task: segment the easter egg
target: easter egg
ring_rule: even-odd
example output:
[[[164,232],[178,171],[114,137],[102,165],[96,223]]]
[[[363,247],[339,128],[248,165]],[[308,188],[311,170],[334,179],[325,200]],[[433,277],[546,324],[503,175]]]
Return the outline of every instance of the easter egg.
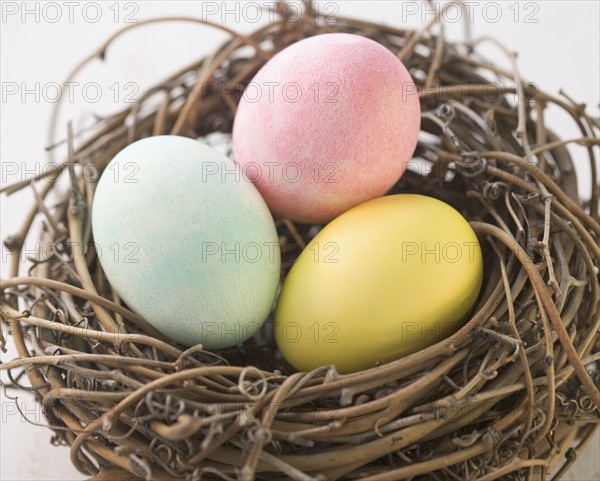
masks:
[[[377,42],[357,35],[342,33],[329,33],[303,39],[280,51],[262,67],[245,89],[235,116],[232,138],[235,160],[260,191],[272,211],[279,216],[306,223],[323,223],[362,202],[382,195],[396,183],[403,173],[414,151],[420,127],[420,105],[416,87],[408,71],[394,54]]]
[[[98,182],[92,205],[92,229],[100,263],[111,285],[132,310],[170,339],[189,346],[201,343],[206,348],[221,348],[235,345],[253,335],[269,316],[276,295],[280,274],[280,255],[277,234],[271,214],[259,193],[232,161],[212,148],[193,139],[175,136],[156,136],[139,140],[119,152],[108,165]]]
[[[466,220],[454,208],[434,198],[410,194],[386,196],[368,201],[349,210],[324,227],[305,248],[284,281],[275,309],[275,340],[284,357],[295,369],[306,371],[322,365],[335,365],[339,372],[348,373],[373,367],[405,356],[425,348],[453,334],[466,320],[478,296],[482,281],[483,271],[482,253],[476,235]]]

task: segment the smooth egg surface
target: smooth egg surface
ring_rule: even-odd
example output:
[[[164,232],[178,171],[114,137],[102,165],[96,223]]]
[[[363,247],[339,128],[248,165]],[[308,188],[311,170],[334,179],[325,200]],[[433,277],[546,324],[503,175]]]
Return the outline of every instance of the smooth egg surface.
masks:
[[[109,281],[129,307],[167,337],[187,346],[201,343],[206,349],[232,346],[252,336],[269,316],[276,295],[280,274],[280,255],[275,225],[267,206],[254,185],[242,176],[239,168],[229,159],[212,148],[193,139],[175,136],[156,136],[140,140],[128,146],[115,156],[103,173],[97,185],[92,205],[92,222],[93,234],[101,265]]]
[[[349,210],[324,227],[306,247],[286,277],[276,305],[275,318],[275,340],[285,359],[298,370],[307,371],[323,365],[335,365],[339,373],[349,373],[365,369],[400,358],[425,348],[451,335],[463,325],[472,309],[481,287],[483,272],[482,252],[476,235],[462,215],[446,203],[430,197],[410,193],[381,197],[364,203]]]
[[[236,112],[233,130],[233,147],[236,161],[254,182],[274,214],[305,223],[324,223],[361,202],[382,195],[396,183],[403,173],[414,151],[420,127],[420,105],[416,87],[407,69],[391,51],[371,39],[348,33],[329,33],[303,39],[278,53],[262,67],[245,89]]]

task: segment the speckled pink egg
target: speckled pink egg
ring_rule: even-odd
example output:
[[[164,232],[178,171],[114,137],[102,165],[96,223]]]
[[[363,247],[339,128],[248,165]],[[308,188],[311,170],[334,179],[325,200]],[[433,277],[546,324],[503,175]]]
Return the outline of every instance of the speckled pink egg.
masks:
[[[236,114],[233,129],[233,146],[235,159],[249,179],[256,185],[274,214],[304,223],[324,223],[359,203],[382,195],[396,183],[403,173],[415,149],[420,128],[420,106],[416,86],[404,65],[391,51],[375,41],[354,34],[334,33],[314,36],[295,43],[280,52],[264,65],[245,89]]]

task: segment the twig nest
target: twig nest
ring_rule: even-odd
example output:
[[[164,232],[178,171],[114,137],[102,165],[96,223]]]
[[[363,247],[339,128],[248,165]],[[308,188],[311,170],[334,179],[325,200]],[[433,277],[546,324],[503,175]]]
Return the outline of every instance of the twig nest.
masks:
[[[70,158],[48,170],[48,175],[58,175],[74,162],[104,170],[116,153],[138,139],[168,133],[198,138],[231,154],[230,134],[239,94],[272,55],[302,39],[323,33],[344,32],[367,37],[401,57],[418,89],[422,122],[415,154],[403,176],[388,193],[419,193],[445,201],[468,219],[483,248],[484,275],[480,299],[462,328],[448,338],[401,359],[344,376],[327,364],[309,372],[294,372],[275,347],[271,317],[254,337],[231,349],[207,350],[165,340],[121,300],[107,278],[93,246],[95,231],[89,227],[95,181],[74,176],[70,198],[55,189],[60,202],[45,200],[57,185],[48,182],[39,188],[36,209],[43,218],[42,243],[55,247],[39,252],[26,276],[18,277],[19,258],[34,218],[26,216],[22,229],[7,241],[12,250],[10,278],[0,283],[2,323],[8,323],[19,357],[0,366],[11,373],[12,385],[35,391],[58,443],[71,445],[71,462],[83,473],[115,480],[117,471],[147,479],[376,480],[407,479],[547,479],[551,471],[559,477],[594,434],[599,423],[599,247],[597,163],[593,146],[598,145],[598,125],[578,104],[537,90],[525,90],[516,72],[508,73],[481,59],[469,46],[448,43],[428,29],[419,33],[343,18],[326,25],[310,14],[295,22],[276,21],[251,35],[233,37],[208,58],[194,63],[141,97],[140,103],[99,122],[97,130],[74,146]],[[321,226],[295,223],[279,216],[275,221],[284,275]],[[562,141],[545,123],[544,108],[554,104],[572,117],[582,132],[580,139]],[[580,202],[570,143],[580,143],[578,163],[591,162],[592,198]],[[395,104],[375,81],[368,94],[384,110]],[[390,170],[390,186],[399,172],[398,162]],[[374,141],[368,143],[373,152],[387,148]],[[207,82],[224,86],[216,91],[204,89]],[[21,386],[24,370],[33,388]],[[153,294],[165,302],[176,302],[158,291]],[[28,183],[2,188],[10,194]],[[392,134],[384,142],[401,148]]]

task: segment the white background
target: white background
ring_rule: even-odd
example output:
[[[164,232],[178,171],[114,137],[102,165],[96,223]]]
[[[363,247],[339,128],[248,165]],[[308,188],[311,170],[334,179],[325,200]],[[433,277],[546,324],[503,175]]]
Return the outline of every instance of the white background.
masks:
[[[249,32],[268,21],[268,14],[262,14],[256,23],[250,22],[257,14],[239,2],[181,2],[115,2],[98,2],[99,9],[87,2],[56,3],[51,7],[38,2],[2,2],[0,52],[2,89],[0,155],[2,162],[2,183],[12,183],[30,172],[38,172],[47,160],[44,148],[48,143],[47,129],[55,93],[48,85],[53,82],[60,86],[75,63],[95,50],[108,36],[124,26],[126,17],[139,20],[164,15],[202,16],[242,32]],[[592,114],[598,116],[600,40],[598,30],[600,11],[598,1],[565,1],[524,2],[471,2],[473,36],[492,35],[519,54],[519,67],[524,78],[534,81],[545,91],[555,95],[562,88],[578,101],[587,103]],[[133,89],[125,84],[132,81],[141,91],[194,60],[209,53],[228,37],[225,32],[194,24],[172,23],[140,27],[122,37],[107,51],[107,63],[95,61],[75,80],[81,83],[73,92],[73,102],[66,102],[59,120],[58,138],[64,138],[66,121],[73,120],[76,129],[88,122],[92,113],[106,114],[116,110],[115,94],[122,100]],[[0,392],[0,480],[73,480],[85,479],[70,466],[67,449],[50,447],[50,430],[26,423],[15,411],[13,403]],[[340,14],[397,26],[417,27],[431,18],[432,12],[418,2],[357,1],[317,2],[324,13],[338,7]],[[1,197],[1,239],[16,232],[21,218],[34,199],[28,190],[10,197]],[[583,481],[600,479],[600,444],[597,437],[565,479]],[[547,116],[561,138],[575,137],[579,134],[572,122],[555,110]],[[582,195],[589,195],[589,173],[580,147],[571,150],[576,157]],[[31,420],[44,423],[40,411],[27,395],[19,393],[19,404]],[[449,15],[446,33],[452,39],[462,39],[463,24]],[[500,65],[508,65],[497,49],[487,46],[480,51]],[[99,101],[92,102],[98,90],[82,90],[92,82],[97,82],[101,88]],[[2,278],[8,275],[6,251],[2,246]],[[7,176],[9,164],[18,166],[18,173]],[[10,350],[0,358],[6,362],[16,354]],[[25,246],[33,250],[35,239],[31,238]],[[14,95],[7,95],[16,84],[19,91]],[[22,99],[23,89],[34,90]],[[33,13],[22,16],[25,8]]]

